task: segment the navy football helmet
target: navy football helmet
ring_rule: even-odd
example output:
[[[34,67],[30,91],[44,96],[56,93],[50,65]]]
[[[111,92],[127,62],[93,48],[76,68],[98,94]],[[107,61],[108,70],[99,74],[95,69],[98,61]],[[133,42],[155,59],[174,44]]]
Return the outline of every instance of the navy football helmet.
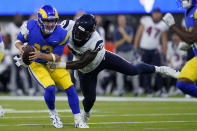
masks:
[[[38,23],[42,31],[47,34],[51,34],[54,30],[56,28],[59,17],[56,9],[50,5],[45,5],[41,8],[40,8],[37,14],[37,17]]]
[[[84,42],[87,42],[91,36],[92,34],[96,29],[96,24],[97,24],[95,16],[91,14],[85,14],[83,15],[79,18],[77,19],[73,28],[72,35],[73,35],[73,39],[78,45],[79,47],[82,44],[84,44]]]

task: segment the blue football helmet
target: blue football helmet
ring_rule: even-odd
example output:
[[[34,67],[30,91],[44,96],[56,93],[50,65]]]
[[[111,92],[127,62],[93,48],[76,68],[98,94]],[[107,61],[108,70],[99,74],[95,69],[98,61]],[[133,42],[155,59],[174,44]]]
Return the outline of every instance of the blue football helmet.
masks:
[[[179,7],[187,9],[191,7],[192,6],[196,6],[197,4],[197,0],[177,0],[177,3]]]
[[[81,43],[82,44],[87,41],[88,41],[92,34],[96,29],[96,24],[97,24],[95,16],[91,14],[85,14],[81,16],[81,17],[77,19],[73,28],[72,35],[73,33],[73,40],[77,42],[74,42],[79,44],[79,47]]]
[[[57,23],[59,19],[58,13],[56,9],[50,5],[44,5],[42,8],[41,7],[37,13],[37,17],[38,23],[42,31],[47,34],[51,34],[53,32],[57,25]]]

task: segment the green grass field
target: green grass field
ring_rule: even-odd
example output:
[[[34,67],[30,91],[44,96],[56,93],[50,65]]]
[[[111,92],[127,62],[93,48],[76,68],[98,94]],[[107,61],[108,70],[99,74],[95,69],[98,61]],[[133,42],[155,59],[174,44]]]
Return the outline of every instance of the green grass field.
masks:
[[[67,102],[57,99],[56,104],[56,109],[60,111],[59,113],[64,126],[62,129],[55,129],[51,124],[51,122],[48,116],[47,108],[43,100],[15,100],[14,98],[10,100],[0,98],[0,104],[6,111],[5,115],[0,118],[0,131],[8,131],[6,130],[15,131],[41,131],[60,130],[64,130],[72,131],[79,130],[102,131],[143,131],[141,130],[150,131],[157,131],[155,130],[164,131],[197,131],[197,101],[161,101],[148,101],[144,100],[136,101],[135,100],[129,101],[97,101],[94,106],[91,118],[88,122],[90,129],[78,129],[74,128],[73,121],[73,116],[71,112]]]

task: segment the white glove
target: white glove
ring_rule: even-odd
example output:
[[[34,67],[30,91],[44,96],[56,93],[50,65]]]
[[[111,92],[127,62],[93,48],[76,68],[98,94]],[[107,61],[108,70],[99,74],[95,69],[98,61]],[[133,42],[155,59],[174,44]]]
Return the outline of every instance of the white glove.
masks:
[[[166,13],[162,19],[166,24],[170,27],[175,24],[175,22],[174,18],[171,13],[167,13],[167,15]]]
[[[56,68],[66,68],[66,62],[56,62]]]
[[[48,61],[47,66],[51,71],[54,71],[56,69],[56,65],[55,62],[49,62]]]
[[[16,57],[12,58],[16,61],[15,63],[18,67],[22,66],[27,67],[27,66],[23,61],[21,57],[14,56]]]

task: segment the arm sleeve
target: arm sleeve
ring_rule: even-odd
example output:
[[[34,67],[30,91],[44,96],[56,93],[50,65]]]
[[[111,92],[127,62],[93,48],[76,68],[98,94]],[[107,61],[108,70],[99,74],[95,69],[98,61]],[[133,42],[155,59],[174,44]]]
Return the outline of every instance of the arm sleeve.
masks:
[[[59,55],[60,57],[63,53],[64,47],[68,42],[70,37],[68,31],[67,34],[63,41],[56,46],[53,50],[53,53]]]

